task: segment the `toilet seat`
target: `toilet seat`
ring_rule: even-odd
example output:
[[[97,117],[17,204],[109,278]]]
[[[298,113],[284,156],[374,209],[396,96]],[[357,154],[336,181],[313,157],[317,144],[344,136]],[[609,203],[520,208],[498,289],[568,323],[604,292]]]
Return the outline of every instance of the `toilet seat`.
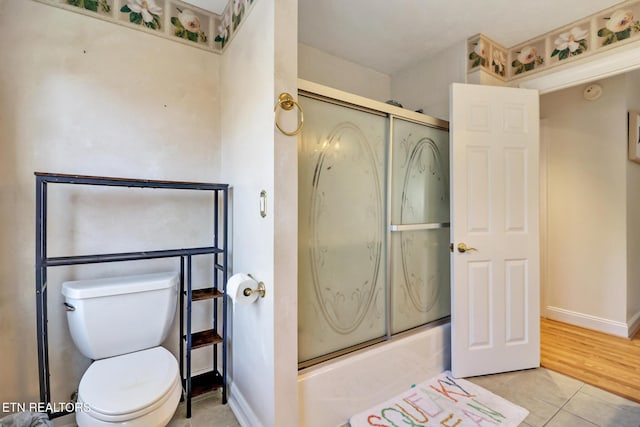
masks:
[[[81,380],[78,393],[79,411],[86,410],[85,414],[78,414],[108,423],[120,423],[142,417],[166,405],[172,415],[176,408],[182,391],[178,365],[174,356],[161,346],[145,350],[99,360],[90,365]]]

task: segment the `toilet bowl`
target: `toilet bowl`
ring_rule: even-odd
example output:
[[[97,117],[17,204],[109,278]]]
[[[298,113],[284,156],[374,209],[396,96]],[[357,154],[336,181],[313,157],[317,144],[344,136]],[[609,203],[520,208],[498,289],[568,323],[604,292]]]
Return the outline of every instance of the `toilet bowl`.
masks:
[[[172,354],[161,346],[146,350],[100,360],[93,363],[84,374],[79,385],[76,420],[79,426],[97,427],[116,426],[139,427],[166,426],[172,417],[180,398],[182,390],[178,365]]]
[[[70,332],[74,342],[82,354],[94,360],[84,374],[79,384],[76,417],[78,427],[98,427],[115,426],[138,427],[165,427],[171,419],[178,405],[182,392],[181,380],[178,363],[172,353],[159,345],[165,340],[174,319],[177,301],[179,279],[176,273],[157,273],[124,277],[65,282],[62,286]]]

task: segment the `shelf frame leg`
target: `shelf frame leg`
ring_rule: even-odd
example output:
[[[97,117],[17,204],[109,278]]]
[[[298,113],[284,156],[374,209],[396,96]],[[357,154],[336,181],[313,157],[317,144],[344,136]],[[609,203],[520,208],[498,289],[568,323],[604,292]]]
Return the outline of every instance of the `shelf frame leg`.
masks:
[[[186,379],[185,383],[186,387],[186,418],[191,418],[191,406],[192,390],[191,367],[192,335],[191,337],[192,323],[192,255],[187,255],[187,288],[186,331]]]

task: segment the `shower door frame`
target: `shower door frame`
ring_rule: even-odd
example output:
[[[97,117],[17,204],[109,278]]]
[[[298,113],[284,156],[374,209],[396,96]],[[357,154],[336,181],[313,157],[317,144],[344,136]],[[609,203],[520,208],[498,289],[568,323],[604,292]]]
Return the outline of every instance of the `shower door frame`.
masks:
[[[392,334],[392,322],[391,318],[392,302],[390,287],[391,281],[391,234],[395,232],[431,230],[441,228],[450,228],[450,223],[412,224],[391,224],[392,193],[391,189],[393,172],[392,159],[394,122],[395,118],[441,130],[449,131],[449,122],[420,113],[339,90],[302,79],[298,79],[298,95],[369,113],[386,117],[389,121],[385,162],[386,170],[386,190],[385,230],[386,246],[384,252],[386,271],[384,292],[385,296],[386,331],[384,336],[367,341],[298,363],[298,369],[304,369],[349,353],[380,343],[388,342],[394,337],[400,337],[416,331],[435,327],[450,321],[450,315],[415,327],[408,330]]]

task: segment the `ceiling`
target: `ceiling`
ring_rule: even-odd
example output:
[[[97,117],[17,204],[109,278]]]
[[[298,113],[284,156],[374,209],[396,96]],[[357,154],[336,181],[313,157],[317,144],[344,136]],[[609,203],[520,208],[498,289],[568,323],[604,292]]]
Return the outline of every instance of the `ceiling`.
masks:
[[[506,47],[511,47],[621,2],[616,0],[392,0],[299,0],[299,42],[361,65],[374,69],[389,75],[421,61],[442,50],[480,32]]]

